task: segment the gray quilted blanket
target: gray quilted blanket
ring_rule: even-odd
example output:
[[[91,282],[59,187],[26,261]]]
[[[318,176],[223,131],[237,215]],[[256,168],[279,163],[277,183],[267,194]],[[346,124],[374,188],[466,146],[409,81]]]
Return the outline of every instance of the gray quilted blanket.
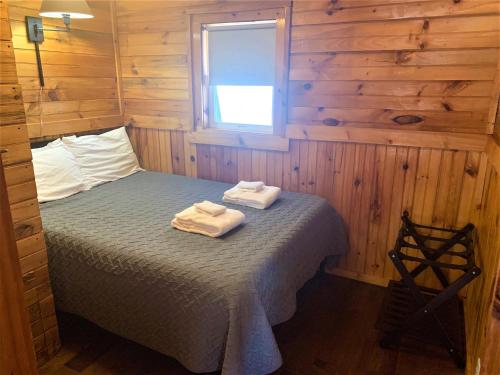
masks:
[[[263,210],[227,205],[245,212],[246,222],[220,239],[182,232],[170,227],[170,221],[174,214],[204,198],[218,203],[229,184],[152,172],[140,172],[131,176],[58,201],[43,204],[41,210],[48,249],[51,278],[57,307],[61,310],[79,315],[110,331],[175,358],[193,372],[209,372],[221,369],[224,375],[268,374],[280,367],[282,360],[271,327],[292,317],[296,307],[296,293],[307,280],[312,277],[326,256],[344,253],[346,246],[346,239],[341,219],[324,199],[310,195],[285,192],[269,209]]]

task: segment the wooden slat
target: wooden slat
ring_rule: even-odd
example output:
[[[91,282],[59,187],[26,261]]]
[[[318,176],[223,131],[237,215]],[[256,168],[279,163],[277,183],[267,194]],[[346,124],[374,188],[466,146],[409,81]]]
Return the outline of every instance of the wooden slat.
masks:
[[[21,143],[26,140],[28,135],[26,126],[24,125],[6,125],[0,127],[0,146],[6,147],[11,144]]]
[[[305,139],[346,142],[378,144],[385,145],[395,145],[444,149],[452,149],[467,150],[484,151],[487,143],[487,137],[483,135],[476,135],[452,133],[442,133],[436,134],[432,132],[410,131],[390,131],[378,129],[363,129],[302,125],[289,125],[287,128],[287,137],[295,139]]]
[[[374,108],[404,110],[425,110],[446,112],[453,111],[487,111],[490,105],[490,98],[469,97],[451,98],[428,98],[419,96],[409,97],[373,96],[359,95],[355,96],[343,95],[291,95],[288,102],[290,106],[305,107],[352,108]]]
[[[453,70],[448,67],[434,66],[420,66],[416,67],[408,66],[404,67],[395,66],[388,68],[389,67],[337,68],[322,68],[318,69],[306,68],[290,68],[290,80],[316,80],[320,81],[327,80],[380,80],[384,81],[389,80],[459,80],[493,80],[495,76],[496,70],[494,67],[489,68],[479,67],[455,67]]]
[[[401,51],[408,50],[468,49],[469,48],[495,48],[499,46],[499,42],[497,37],[498,31],[481,32],[444,34],[432,34],[420,37],[410,38],[407,36],[369,36],[346,38],[336,38],[304,40],[298,40],[292,41],[291,48],[291,53],[302,53],[327,52],[332,50],[341,51],[374,51],[397,50]]]
[[[7,186],[11,186],[24,183],[29,181],[34,180],[33,167],[31,162],[17,164],[4,168],[5,175]]]
[[[181,130],[183,129],[188,130],[190,126],[191,121],[189,116],[171,116],[155,116],[133,115],[125,115],[124,122],[129,125],[134,127],[143,128],[159,129],[168,130]]]
[[[325,24],[298,26],[292,30],[292,40],[304,40],[322,39],[329,35],[332,38],[361,37],[386,36],[406,36],[409,40],[408,35],[415,36],[410,39],[416,39],[420,36],[444,33],[448,33],[452,30],[458,30],[463,33],[468,32],[480,32],[497,31],[499,27],[496,15],[484,15],[486,16],[445,17],[447,18],[404,19],[381,23],[367,22],[345,23],[341,24],[329,23]],[[295,12],[300,3],[296,3],[294,7]],[[310,23],[314,23],[312,17]],[[318,4],[316,0],[313,4]]]
[[[291,56],[291,66],[293,69],[300,68],[320,68],[324,69],[329,68],[352,67],[394,67],[394,65],[405,67],[406,66],[441,66],[466,65],[494,67],[497,60],[496,48],[478,49],[479,48],[470,49],[462,49],[430,51],[420,50],[402,51],[392,47],[390,51],[376,52],[364,49],[362,54],[353,52],[344,52],[334,48],[335,54],[331,54],[331,50],[321,53],[305,53],[295,54]]]
[[[382,96],[393,97],[447,97],[463,96],[470,97],[486,97],[485,93],[489,92],[492,88],[492,82],[488,81],[396,81],[341,81],[321,81],[307,80],[305,81],[290,81],[289,92],[290,95],[335,95]]]
[[[205,131],[201,131],[189,133],[188,136],[191,143],[202,144],[224,145],[225,146],[258,149],[282,151],[288,151],[288,139],[282,137],[264,134],[262,135],[253,133],[235,132],[212,130],[207,130]]]
[[[351,22],[358,21],[368,21],[402,19],[453,16],[495,14],[499,12],[497,2],[493,0],[464,0],[457,3],[451,3],[445,0],[439,0],[439,1],[403,4],[384,4],[371,7],[347,8],[328,8],[321,10],[294,12],[292,21],[294,25],[333,23]]]
[[[340,109],[319,107],[291,107],[289,110],[289,122],[293,124],[304,124],[338,126],[361,127],[377,127],[389,129],[395,129],[431,131],[442,131],[468,133],[485,133],[486,123],[486,113],[466,111],[460,112],[455,112],[451,111],[443,112],[412,110],[368,109],[358,109],[344,108]]]

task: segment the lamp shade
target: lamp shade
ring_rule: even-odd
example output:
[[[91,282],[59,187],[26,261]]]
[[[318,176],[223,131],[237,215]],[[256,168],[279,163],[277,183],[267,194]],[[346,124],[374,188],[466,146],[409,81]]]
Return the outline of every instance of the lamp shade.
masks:
[[[94,17],[92,13],[90,8],[85,0],[68,0],[64,1],[60,0],[43,0],[41,6],[39,14],[40,16],[52,18],[62,18],[69,17],[73,19],[88,19]]]

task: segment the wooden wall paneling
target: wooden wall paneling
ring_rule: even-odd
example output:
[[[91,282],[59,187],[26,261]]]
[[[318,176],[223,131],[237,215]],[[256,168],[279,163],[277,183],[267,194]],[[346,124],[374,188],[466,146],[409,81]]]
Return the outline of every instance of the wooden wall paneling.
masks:
[[[24,293],[21,274],[14,233],[6,186],[3,166],[0,155],[0,196],[1,216],[0,235],[2,261],[0,271],[0,309],[2,313],[0,317],[0,333],[2,345],[0,345],[0,372],[12,374],[37,374],[36,359],[26,307],[24,300]],[[0,7],[5,7],[5,3],[0,3]]]
[[[23,94],[29,134],[30,138],[51,137],[119,126],[123,124],[119,78],[120,69],[116,57],[117,49],[114,32],[115,24],[110,1],[88,1],[95,17],[90,20],[72,20],[70,32],[45,31],[45,41],[40,45],[42,62],[46,85],[43,89],[39,84],[34,48],[34,44],[27,41],[24,16],[38,16],[39,2],[17,0],[10,3],[10,23],[12,27],[14,53],[16,58],[16,67]],[[48,27],[64,27],[61,20],[44,18],[43,23]]]
[[[498,21],[498,10],[493,1],[475,2],[468,0],[455,4],[434,0],[425,3],[422,7],[398,2],[348,3],[342,6],[320,1],[310,6],[301,1],[295,2],[291,39],[292,47],[289,89],[289,120],[294,125],[288,126],[287,135],[293,138],[330,141],[343,139],[354,142],[411,145],[419,147],[422,141],[435,148],[483,149],[486,138],[463,135],[455,132],[486,133],[489,101],[498,60]],[[189,42],[189,29],[186,14],[208,12],[223,9],[223,4],[215,1],[201,7],[198,2],[130,2],[121,2],[117,8],[123,66],[126,117],[134,126],[158,128],[182,127],[192,122],[190,92],[189,53],[180,48]],[[163,21],[146,27],[145,23],[155,11]],[[262,3],[240,3],[243,9],[264,8]],[[200,139],[196,142],[216,144],[220,137],[216,135],[212,140]],[[414,133],[398,132],[403,129],[412,129],[422,134],[422,140]],[[372,128],[394,129],[387,135]],[[434,131],[449,131],[440,138]],[[181,113],[190,117],[178,122]],[[194,150],[186,160],[186,165],[193,158]],[[454,31],[459,27],[461,34],[458,38]],[[176,21],[166,22],[176,16]]]
[[[500,153],[500,146],[491,139],[485,158],[488,159],[485,174],[486,176],[480,210],[477,218],[476,255],[477,261],[482,270],[482,277],[468,288],[465,302],[466,314],[466,328],[468,340],[468,374],[474,374],[480,367],[482,375],[496,374],[500,369],[500,358],[494,354],[498,351],[499,329],[498,306],[495,302],[499,293],[498,284],[500,273],[500,194],[500,166],[498,162]]]
[[[491,87],[498,58],[498,4],[492,1],[486,2],[465,1],[452,5],[439,1],[431,1],[424,4],[392,4],[388,2],[361,5],[350,3],[340,5],[326,2],[316,2],[310,6],[305,2],[294,2],[289,100],[289,113],[291,122],[308,124],[326,122],[348,127],[350,123],[365,123],[371,126],[387,128],[397,124],[393,120],[399,116],[414,116],[418,123],[406,123],[398,127],[437,131],[486,132],[486,115],[488,111],[489,90],[466,94],[462,90],[471,84]],[[445,123],[455,117],[465,119],[469,117],[474,125],[456,124],[450,129]],[[416,91],[409,92],[404,88],[419,87]],[[456,35],[449,30],[461,30]],[[395,88],[387,93],[383,88]],[[483,73],[468,76],[474,71]],[[475,102],[474,108],[467,106]]]
[[[294,125],[292,124],[287,126],[287,136],[292,139],[318,140],[370,144],[377,144],[403,146],[424,147],[440,149],[484,151],[488,138],[484,135],[460,133],[441,133],[422,131],[396,130],[382,129],[334,127],[315,125]]]
[[[9,46],[7,50],[2,50],[2,57],[7,54],[7,59],[2,59],[2,71],[9,74],[0,76],[0,85],[1,107],[9,110],[0,111],[0,147],[5,147],[8,151],[2,155],[4,166],[1,173],[5,175],[7,196],[12,216],[14,237],[17,245],[17,254],[23,285],[24,300],[29,314],[29,321],[38,364],[42,364],[54,355],[60,346],[54,304],[47,269],[47,256],[45,246],[34,178],[29,140],[29,129],[26,124],[26,120],[23,103],[22,88],[17,82],[15,53],[10,40],[5,40],[11,33],[2,29],[0,36],[3,45]],[[2,25],[9,25],[5,2],[0,2],[2,11]],[[27,368],[22,373],[35,373]],[[11,35],[16,39],[16,30]],[[12,3],[8,5],[12,8]],[[29,365],[28,358],[26,364]]]

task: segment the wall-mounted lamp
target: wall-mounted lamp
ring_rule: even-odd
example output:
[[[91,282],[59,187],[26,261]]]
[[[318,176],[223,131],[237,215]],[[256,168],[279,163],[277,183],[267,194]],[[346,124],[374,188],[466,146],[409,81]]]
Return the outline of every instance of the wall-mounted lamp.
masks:
[[[89,19],[94,17],[89,6],[85,0],[68,0],[64,1],[58,0],[43,0],[41,6],[39,13],[40,16],[50,18],[62,18],[66,28],[43,28],[42,18],[36,17],[26,16],[27,35],[29,41],[35,43],[35,48],[40,84],[42,88],[44,85],[44,78],[40,55],[39,46],[44,40],[44,31],[70,32],[70,19]]]

